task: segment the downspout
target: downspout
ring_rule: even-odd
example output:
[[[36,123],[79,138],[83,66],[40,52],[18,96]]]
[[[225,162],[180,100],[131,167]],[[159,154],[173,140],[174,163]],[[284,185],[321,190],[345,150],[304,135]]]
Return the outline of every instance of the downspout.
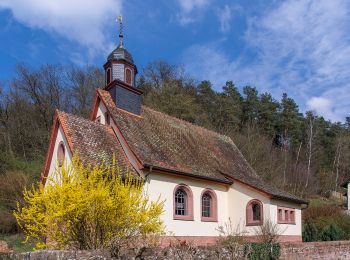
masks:
[[[152,171],[153,167],[153,165],[151,165],[149,166],[149,170],[145,175],[145,182],[147,182],[148,178],[148,177]]]

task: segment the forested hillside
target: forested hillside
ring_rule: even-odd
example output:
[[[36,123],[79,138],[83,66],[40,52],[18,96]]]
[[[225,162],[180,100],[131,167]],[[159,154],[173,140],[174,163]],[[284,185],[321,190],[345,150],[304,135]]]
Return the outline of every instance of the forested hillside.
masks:
[[[263,178],[277,186],[300,196],[307,197],[314,194],[325,195],[334,190],[340,190],[339,186],[350,174],[350,118],[344,123],[333,123],[315,114],[311,111],[303,115],[294,100],[286,93],[281,97],[274,97],[269,93],[258,93],[259,86],[244,86],[242,92],[235,86],[234,79],[229,79],[220,91],[216,91],[209,81],[197,82],[187,75],[181,67],[171,65],[161,61],[157,61],[149,64],[140,74],[137,86],[144,92],[143,104],[177,117],[219,132],[231,137],[253,167]],[[104,86],[104,75],[102,70],[93,67],[79,68],[70,66],[48,65],[35,69],[18,64],[14,78],[7,82],[3,82],[0,91],[0,173],[0,184],[1,208],[13,208],[15,199],[20,199],[19,187],[26,185],[39,178],[48,143],[54,112],[58,109],[86,117],[89,116],[95,89]]]

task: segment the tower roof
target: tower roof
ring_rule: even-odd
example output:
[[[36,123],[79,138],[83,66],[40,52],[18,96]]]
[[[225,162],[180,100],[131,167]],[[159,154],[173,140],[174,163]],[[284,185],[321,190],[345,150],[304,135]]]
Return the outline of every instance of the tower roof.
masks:
[[[118,22],[120,26],[119,31],[119,42],[118,47],[111,52],[108,56],[107,59],[107,63],[108,61],[123,60],[129,63],[134,64],[133,58],[131,54],[124,48],[123,41],[123,31],[122,16],[118,16],[116,21]]]
[[[108,56],[107,61],[118,60],[123,60],[128,62],[132,64],[134,64],[133,58],[129,51],[122,46],[120,44],[118,47],[111,52]]]

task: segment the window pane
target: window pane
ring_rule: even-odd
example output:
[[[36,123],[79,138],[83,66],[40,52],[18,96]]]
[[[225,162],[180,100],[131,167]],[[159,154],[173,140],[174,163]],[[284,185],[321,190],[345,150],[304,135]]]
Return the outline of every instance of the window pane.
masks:
[[[285,221],[289,221],[289,217],[288,210],[283,211],[285,212],[284,219]]]
[[[202,196],[202,216],[205,217],[211,217],[211,208],[212,200],[211,196],[207,193]]]
[[[180,215],[184,216],[187,215],[187,196],[185,192],[181,189],[178,189],[175,194],[175,213],[176,215]]]
[[[261,208],[259,204],[255,203],[255,205],[254,203],[252,207],[253,213],[253,221],[260,221],[261,219]]]
[[[283,220],[282,213],[282,209],[278,209],[278,220],[281,221]]]
[[[290,211],[290,221],[294,223],[295,219],[294,216],[294,211]]]

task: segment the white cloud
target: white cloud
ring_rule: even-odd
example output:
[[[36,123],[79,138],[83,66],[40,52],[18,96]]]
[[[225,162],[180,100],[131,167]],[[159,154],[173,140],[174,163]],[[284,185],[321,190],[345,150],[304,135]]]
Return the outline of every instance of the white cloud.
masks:
[[[181,25],[186,25],[195,21],[197,17],[199,11],[204,10],[202,9],[208,5],[210,0],[177,0],[180,7],[180,11],[177,15],[177,19]]]
[[[217,15],[219,20],[220,26],[220,31],[223,33],[227,33],[229,30],[230,32],[231,26],[232,14],[234,10],[235,9],[229,6],[230,5],[226,5],[222,8],[219,8],[217,12]]]
[[[205,80],[210,80],[214,86],[222,86],[228,78],[232,76],[233,72],[234,63],[229,60],[224,53],[219,50],[218,44],[214,43],[214,44],[199,45],[194,45],[189,48],[183,53],[184,65],[187,71],[188,71],[195,75],[198,79]]]
[[[322,115],[326,118],[331,118],[337,121],[339,121],[341,120],[335,112],[332,107],[333,107],[332,101],[331,100],[324,97],[312,97],[307,103],[308,109],[314,111],[318,114]]]
[[[350,2],[345,0],[301,0],[297,1],[292,0],[277,3],[278,5],[262,10],[261,14],[247,18],[248,26],[244,36],[245,50],[238,59],[229,59],[227,55],[221,51],[218,45],[205,44],[188,49],[185,57],[190,57],[185,63],[190,62],[191,72],[200,76],[197,78],[206,78],[221,86],[225,80],[231,79],[241,85],[248,84],[254,84],[261,91],[270,91],[278,99],[284,91],[296,99],[304,111],[311,105],[316,105],[314,97],[325,98],[329,101],[327,109],[318,108],[317,112],[329,119],[336,120],[344,119],[350,112],[350,75],[349,71],[350,63]],[[201,58],[202,53],[207,53],[206,59]],[[309,100],[313,100],[310,104]]]
[[[15,19],[29,27],[42,29],[50,33],[58,35],[74,41],[88,48],[90,56],[94,56],[98,52],[104,51],[105,47],[111,45],[111,36],[106,37],[106,27],[115,22],[115,17],[121,13],[122,4],[120,0],[100,0],[98,1],[90,0],[2,0],[0,2],[0,9],[10,9]]]

